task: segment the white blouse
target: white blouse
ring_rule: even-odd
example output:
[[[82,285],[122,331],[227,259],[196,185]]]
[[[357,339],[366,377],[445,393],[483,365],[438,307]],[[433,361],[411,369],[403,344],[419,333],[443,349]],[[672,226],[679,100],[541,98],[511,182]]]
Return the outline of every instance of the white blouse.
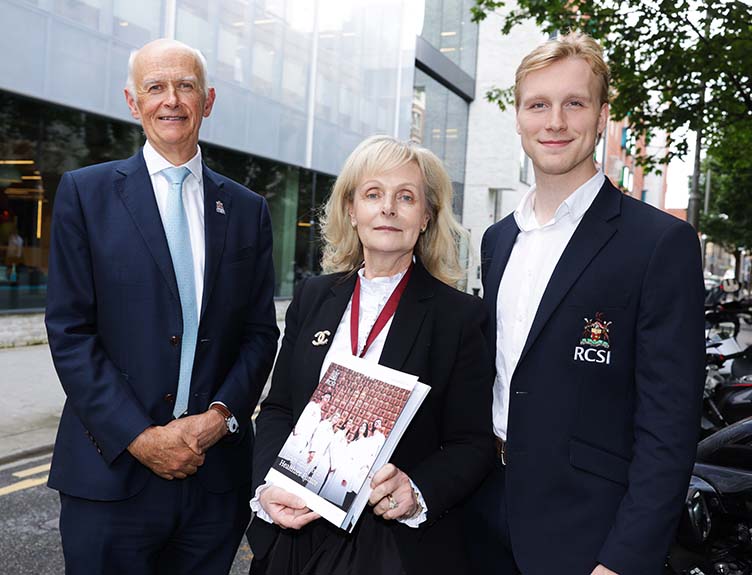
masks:
[[[406,270],[395,275],[387,277],[365,278],[363,267],[357,272],[360,277],[360,308],[358,334],[358,353],[360,354],[371,330],[384,306],[406,272]],[[319,378],[323,378],[327,367],[333,354],[348,354],[352,353],[351,346],[350,320],[352,305],[352,296],[351,296],[323,362]],[[363,358],[370,361],[378,362],[393,320],[393,315],[372,343]]]

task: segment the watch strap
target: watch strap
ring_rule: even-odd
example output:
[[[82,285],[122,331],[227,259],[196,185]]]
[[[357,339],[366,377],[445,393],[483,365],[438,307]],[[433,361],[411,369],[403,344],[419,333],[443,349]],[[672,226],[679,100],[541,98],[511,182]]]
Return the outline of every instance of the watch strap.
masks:
[[[213,409],[219,413],[223,416],[228,433],[232,434],[237,432],[239,428],[239,425],[236,419],[225,405],[221,403],[215,402],[210,405],[208,409]]]

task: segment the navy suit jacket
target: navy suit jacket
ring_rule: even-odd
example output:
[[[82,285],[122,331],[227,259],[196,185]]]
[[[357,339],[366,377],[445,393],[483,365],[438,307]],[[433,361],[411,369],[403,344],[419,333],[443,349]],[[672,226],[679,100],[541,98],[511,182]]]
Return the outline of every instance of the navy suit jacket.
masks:
[[[688,224],[627,196],[606,181],[566,247],[547,286],[511,382],[506,475],[508,515],[513,552],[520,569],[527,574],[550,573],[588,575],[599,561],[621,575],[659,575],[674,532],[686,491],[696,448],[704,373],[703,283],[697,235]],[[481,243],[484,297],[490,319],[486,334],[491,353],[496,354],[496,303],[500,281],[519,231],[512,214],[488,229]],[[610,356],[581,341],[589,333],[586,323],[598,314],[607,325]]]
[[[84,168],[64,174],[55,197],[50,255],[46,323],[53,360],[67,397],[60,422],[48,485],[66,494],[96,500],[120,500],[139,492],[152,472],[129,454],[126,448],[147,426],[167,424],[171,419],[179,372],[182,313],[170,253],[142,151],[130,158]],[[278,333],[273,302],[272,232],[269,213],[264,198],[203,166],[206,259],[203,294],[188,413],[202,413],[214,401],[224,402],[240,423],[239,435],[224,439],[210,449],[196,476],[209,491],[223,492],[250,482],[253,433],[249,420],[272,365]]]

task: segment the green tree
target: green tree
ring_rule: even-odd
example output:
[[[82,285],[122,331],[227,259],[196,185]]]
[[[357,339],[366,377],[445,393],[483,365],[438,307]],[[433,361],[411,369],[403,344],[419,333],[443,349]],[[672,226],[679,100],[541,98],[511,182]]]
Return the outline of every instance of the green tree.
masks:
[[[483,20],[490,11],[504,11],[503,35],[522,22],[531,18],[547,33],[580,29],[599,40],[607,53],[611,70],[614,96],[611,103],[611,116],[617,119],[626,118],[634,133],[645,134],[649,144],[651,130],[660,129],[672,135],[667,155],[661,159],[649,157],[645,149],[637,148],[635,155],[640,163],[649,170],[687,152],[687,141],[679,136],[688,128],[698,133],[696,148],[717,149],[737,132],[730,127],[740,127],[742,132],[752,131],[752,10],[748,2],[733,0],[698,1],[688,0],[519,0],[515,3],[502,0],[477,0],[472,14],[475,21]],[[509,91],[499,87],[486,94],[503,107],[509,103]],[[696,182],[690,197],[690,222],[697,224],[693,216],[699,203]],[[695,165],[699,168],[699,150]]]
[[[701,217],[701,229],[711,241],[738,255],[741,248],[752,248],[752,156],[749,152],[752,148],[752,129],[747,125],[733,125],[726,129],[713,147],[709,150],[703,166],[705,177],[710,170],[710,196],[709,211]]]
[[[724,127],[741,121],[752,122],[752,7],[741,1],[717,0],[711,3],[682,0],[519,0],[515,3],[496,0],[476,0],[472,18],[477,21],[483,20],[488,12],[503,9],[506,4],[516,4],[505,16],[502,33],[507,35],[515,25],[532,18],[546,33],[579,29],[599,40],[608,54],[614,92],[611,108],[612,118],[627,118],[635,133],[648,133],[656,127],[673,134],[684,128],[704,128],[710,144],[715,143]],[[668,159],[687,152],[686,141],[673,140]],[[706,88],[704,102],[701,94],[703,84]]]

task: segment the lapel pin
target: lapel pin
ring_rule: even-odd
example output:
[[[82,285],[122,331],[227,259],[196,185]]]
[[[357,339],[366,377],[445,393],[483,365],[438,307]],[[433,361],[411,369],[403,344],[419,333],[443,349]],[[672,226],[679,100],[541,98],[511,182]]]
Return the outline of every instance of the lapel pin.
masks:
[[[222,201],[216,201],[216,212],[220,214],[225,215],[225,210]]]
[[[327,345],[329,341],[328,337],[332,333],[328,330],[323,330],[315,333],[312,341],[312,345],[317,346]]]

